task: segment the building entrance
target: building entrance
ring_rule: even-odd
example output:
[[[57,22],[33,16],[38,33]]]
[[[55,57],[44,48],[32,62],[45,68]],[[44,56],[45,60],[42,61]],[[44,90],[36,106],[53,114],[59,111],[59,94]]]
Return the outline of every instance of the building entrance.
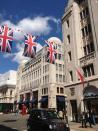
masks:
[[[72,121],[78,122],[78,118],[77,105],[77,101],[75,100],[70,100],[72,111]]]
[[[92,85],[87,85],[89,86],[85,87],[83,94],[84,92],[84,102],[86,110],[90,110],[88,111],[91,112],[93,111],[97,122],[98,124],[98,88],[96,88],[96,87]]]

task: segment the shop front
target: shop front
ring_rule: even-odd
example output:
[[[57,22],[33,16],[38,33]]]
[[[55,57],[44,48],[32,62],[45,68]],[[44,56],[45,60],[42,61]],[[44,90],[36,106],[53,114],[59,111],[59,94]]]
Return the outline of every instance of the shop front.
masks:
[[[98,88],[96,88],[96,87],[92,85],[88,85],[87,88],[86,86],[83,92],[84,96],[84,104],[85,108],[84,106],[85,110],[86,111],[92,112],[93,111],[95,115],[96,121],[97,123],[98,121]]]

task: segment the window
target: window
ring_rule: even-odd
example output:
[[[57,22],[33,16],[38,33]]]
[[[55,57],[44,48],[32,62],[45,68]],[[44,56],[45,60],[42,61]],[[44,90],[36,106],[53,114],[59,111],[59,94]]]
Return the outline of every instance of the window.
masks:
[[[59,75],[59,82],[62,82],[62,75]]]
[[[56,62],[56,70],[58,70],[58,64]]]
[[[78,0],[79,4],[80,4],[86,1],[87,0]]]
[[[57,93],[59,93],[59,87],[57,87]]]
[[[59,71],[62,71],[62,64],[59,64]]]
[[[43,75],[44,73],[44,65],[43,67]]]
[[[44,83],[44,76],[43,78],[43,85]]]
[[[67,44],[70,44],[70,35],[67,35]]]
[[[92,42],[90,43],[84,47],[83,46],[84,50],[84,55],[87,55],[95,51],[94,43]]]
[[[58,74],[56,74],[56,82],[58,82]]]
[[[96,74],[94,72],[94,68],[93,64],[89,64],[91,65],[88,65],[82,68],[84,73],[85,77],[88,77]]]
[[[69,63],[72,59],[71,52],[72,51],[68,52],[68,61]]]
[[[67,28],[69,28],[69,20],[66,21]]]
[[[89,15],[88,7],[87,7],[80,12],[80,16],[81,20],[85,18]]]
[[[91,25],[89,24],[87,25],[86,26],[82,28],[82,37],[88,36],[91,32]]]
[[[70,88],[71,97],[72,96],[76,95],[75,94],[75,88]]]
[[[90,48],[91,52],[95,51],[94,43],[92,41],[90,44]]]
[[[60,93],[63,94],[64,93],[64,89],[62,88],[60,88]]]
[[[65,75],[63,75],[63,82],[65,82]]]
[[[83,47],[84,51],[84,55],[87,55],[86,47],[87,46]]]
[[[12,94],[12,89],[10,92],[10,97]]]
[[[62,59],[62,55],[60,54],[58,54],[58,59],[61,60]]]
[[[82,32],[82,37],[84,37],[85,36],[85,32],[83,27]]]
[[[73,72],[71,71],[69,72],[70,76],[70,81],[73,81]]]
[[[87,47],[88,55],[90,52],[90,45],[88,43]]]

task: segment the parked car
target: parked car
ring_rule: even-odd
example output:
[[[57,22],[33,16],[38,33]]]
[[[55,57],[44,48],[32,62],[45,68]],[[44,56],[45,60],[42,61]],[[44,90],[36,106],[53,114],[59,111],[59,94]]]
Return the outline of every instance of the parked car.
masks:
[[[31,112],[27,121],[27,130],[30,131],[70,131],[69,125],[68,124],[66,120],[64,120],[60,119],[60,118],[57,113],[53,110],[45,109],[33,109]]]

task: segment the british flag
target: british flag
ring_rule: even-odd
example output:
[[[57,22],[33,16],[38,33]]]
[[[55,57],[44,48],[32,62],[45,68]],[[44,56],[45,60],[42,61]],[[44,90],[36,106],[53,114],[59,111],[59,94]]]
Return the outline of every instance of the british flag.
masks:
[[[36,53],[36,49],[37,43],[33,41],[35,41],[37,37],[36,36],[28,35],[29,34],[25,35],[25,45],[23,54],[24,56],[34,58]]]
[[[2,52],[6,52],[11,53],[12,46],[13,38],[13,30],[7,26],[5,25],[3,26],[1,26],[0,29],[0,51]]]
[[[47,50],[46,61],[53,64],[55,63],[56,53],[56,51],[54,47],[53,42],[45,41],[47,44]]]

